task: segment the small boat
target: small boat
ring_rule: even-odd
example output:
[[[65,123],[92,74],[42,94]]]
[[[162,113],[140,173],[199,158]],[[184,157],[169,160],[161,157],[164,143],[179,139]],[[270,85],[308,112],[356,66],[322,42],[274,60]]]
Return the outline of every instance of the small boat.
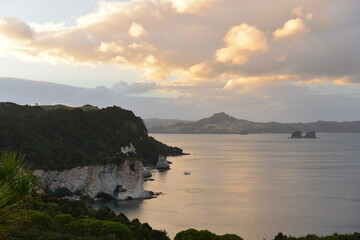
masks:
[[[191,173],[186,171],[185,170],[183,174],[186,175],[190,175]]]

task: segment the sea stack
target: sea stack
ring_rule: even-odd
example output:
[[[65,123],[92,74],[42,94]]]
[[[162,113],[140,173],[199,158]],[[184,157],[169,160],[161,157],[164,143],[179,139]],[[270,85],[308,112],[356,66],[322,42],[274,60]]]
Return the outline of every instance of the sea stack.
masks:
[[[304,136],[303,138],[309,138],[313,139],[317,138],[315,132],[313,131],[311,132],[307,132]]]
[[[290,138],[295,139],[305,138],[310,139],[314,139],[318,138],[316,137],[316,133],[313,131],[309,132],[305,132],[307,133],[303,136],[301,131],[295,131],[291,134]]]
[[[298,139],[299,138],[303,138],[302,133],[301,131],[294,131],[291,135],[290,139],[291,138],[295,138]]]
[[[170,169],[170,165],[169,165],[168,161],[167,161],[165,156],[160,155],[158,158],[158,161],[156,167],[158,169]]]

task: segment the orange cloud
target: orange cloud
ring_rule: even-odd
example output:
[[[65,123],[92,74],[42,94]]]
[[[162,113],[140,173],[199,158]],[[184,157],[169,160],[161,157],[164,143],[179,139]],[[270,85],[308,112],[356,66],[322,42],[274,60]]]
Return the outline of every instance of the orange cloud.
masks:
[[[255,27],[247,24],[241,24],[241,25],[233,27],[228,31],[224,39],[226,46],[225,48],[219,49],[216,53],[216,60],[223,63],[229,62],[235,64],[242,64],[246,63],[249,59],[250,55],[254,53],[259,51],[263,51],[267,50],[267,42],[266,35]]]
[[[26,23],[14,18],[0,18],[0,56],[12,55],[28,61],[40,61],[54,63],[86,64],[94,66],[101,63],[142,70],[139,77],[149,80],[163,80],[183,82],[190,82],[194,85],[206,82],[209,87],[223,88],[230,79],[235,79],[231,83],[247,84],[271,82],[276,76],[291,75],[295,76],[340,75],[335,70],[327,68],[325,59],[332,59],[333,65],[345,72],[357,62],[358,54],[353,56],[351,51],[345,52],[343,46],[350,46],[346,49],[356,49],[358,41],[353,32],[349,32],[347,37],[339,38],[334,29],[325,34],[329,26],[334,26],[322,11],[328,10],[326,0],[304,3],[300,9],[298,3],[280,4],[275,11],[280,16],[287,16],[290,10],[297,18],[289,20],[285,24],[268,12],[269,5],[276,4],[272,2],[261,3],[232,0],[130,0],[126,1],[101,1],[98,8],[94,13],[78,18],[73,27],[62,23],[48,23],[42,24]],[[313,34],[311,39],[302,38],[297,41],[286,41],[276,44],[278,40],[296,37],[311,28]],[[302,9],[313,12],[316,17],[313,21],[307,21],[309,13]],[[289,78],[282,80],[295,82],[300,79]],[[343,57],[325,57],[339,54]],[[341,28],[342,32],[347,32],[349,28]],[[316,57],[308,58],[316,51]],[[330,42],[332,34],[336,41]],[[272,39],[268,39],[275,28]],[[348,56],[352,57],[344,63]],[[280,0],[273,0],[279,4]]]
[[[277,40],[290,37],[291,36],[298,35],[303,33],[307,31],[307,28],[305,23],[302,19],[298,18],[294,19],[292,19],[288,21],[284,24],[282,28],[277,29],[273,34],[274,39]]]
[[[322,84],[320,83],[328,84],[330,83],[331,84],[339,86],[355,86],[360,84],[360,83],[356,82],[352,82],[350,78],[346,76],[344,76],[339,78],[337,77],[327,77],[311,78],[298,81],[296,83],[301,86],[307,86],[315,84]]]
[[[27,40],[32,38],[34,34],[33,30],[30,27],[30,26],[23,22],[15,18],[6,17],[4,18],[0,18],[0,35],[1,35],[17,40]]]
[[[129,28],[129,35],[135,38],[137,38],[145,34],[146,32],[146,31],[143,26],[135,22],[133,22]]]
[[[304,14],[306,13],[304,13],[302,8],[300,7],[298,7],[294,9],[293,8],[292,12],[295,16],[303,18],[307,18],[305,19],[310,20],[313,18],[313,14],[311,13]]]
[[[210,3],[215,1],[217,0],[170,0],[170,1],[172,4],[173,8],[175,8],[177,12],[182,13],[201,13],[202,10],[208,6],[209,6]]]

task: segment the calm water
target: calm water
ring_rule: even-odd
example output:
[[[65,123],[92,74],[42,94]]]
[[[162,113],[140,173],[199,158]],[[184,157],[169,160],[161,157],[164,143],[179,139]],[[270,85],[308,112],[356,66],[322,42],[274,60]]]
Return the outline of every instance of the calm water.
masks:
[[[235,233],[248,240],[272,239],[279,231],[296,236],[312,233],[316,234],[349,233],[360,231],[360,134],[319,134],[319,139],[287,139],[287,135],[280,134],[252,135],[178,135],[152,134],[155,138],[167,144],[180,147],[192,154],[187,156],[168,158],[173,162],[171,170],[163,172],[152,170],[154,181],[145,183],[145,188],[149,190],[163,192],[157,199],[106,203],[115,210],[123,212],[130,218],[138,218],[143,222],[147,222],[155,228],[165,229],[172,238],[178,232],[188,228],[207,229],[218,234]],[[192,173],[184,176],[184,170]]]

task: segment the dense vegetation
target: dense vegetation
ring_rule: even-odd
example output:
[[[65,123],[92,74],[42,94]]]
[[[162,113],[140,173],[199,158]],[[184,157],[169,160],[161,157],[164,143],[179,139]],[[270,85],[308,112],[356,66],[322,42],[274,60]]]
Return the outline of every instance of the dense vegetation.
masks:
[[[188,229],[180,232],[175,236],[174,240],[242,240],[242,238],[234,234],[227,234],[220,236],[210,232],[206,230],[199,231],[194,229]],[[312,234],[302,237],[297,237],[287,236],[280,232],[277,236],[275,236],[274,240],[360,240],[360,233],[348,234],[335,234],[328,236],[319,236]]]
[[[243,240],[242,238],[234,234],[217,235],[207,230],[199,230],[201,231],[194,229],[189,229],[180,232],[176,234],[174,240]]]
[[[149,136],[141,118],[137,117],[130,111],[115,106],[101,109],[87,105],[80,108],[74,108],[63,106],[22,106],[12,103],[0,103],[0,149],[17,149],[27,155],[27,160],[32,163],[34,168],[39,168],[53,170],[66,169],[83,165],[113,162],[120,162],[124,159],[130,157],[140,158],[145,164],[155,164],[159,155],[182,155],[182,149],[167,146]],[[121,148],[130,145],[131,142],[136,148],[136,154],[122,154]]]
[[[312,234],[310,234],[306,236],[301,237],[297,237],[287,236],[282,233],[280,233],[276,236],[275,236],[274,240],[359,240],[360,238],[360,233],[348,234],[338,234],[336,233],[332,235],[328,236],[319,236]]]
[[[61,199],[50,198],[44,195],[44,196],[32,199],[28,201],[27,206],[29,210],[31,220],[18,226],[10,232],[10,236],[15,239],[32,240],[98,240],[153,240],[170,240],[166,232],[153,229],[148,223],[142,223],[137,219],[130,220],[122,213],[116,214],[107,207],[103,207],[96,210],[87,206],[84,202],[78,201],[72,201]]]

